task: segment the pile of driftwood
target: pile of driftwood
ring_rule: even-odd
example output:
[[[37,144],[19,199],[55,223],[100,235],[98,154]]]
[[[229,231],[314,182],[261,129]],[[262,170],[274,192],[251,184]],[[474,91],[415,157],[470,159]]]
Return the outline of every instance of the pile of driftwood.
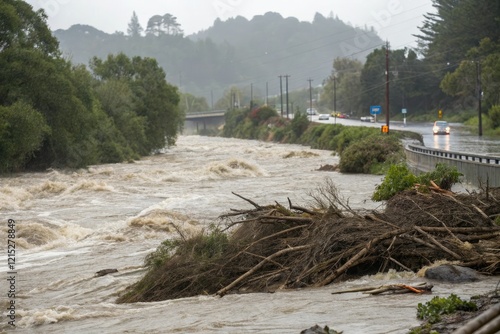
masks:
[[[235,194],[251,205],[251,209],[234,210],[220,217],[229,237],[227,243],[212,257],[201,260],[188,254],[174,255],[159,268],[151,271],[122,298],[120,302],[153,301],[185,297],[203,294],[216,294],[222,296],[228,293],[258,292],[309,287],[320,287],[334,282],[393,269],[400,271],[416,271],[438,260],[448,260],[477,270],[485,274],[500,275],[500,228],[498,224],[500,212],[500,189],[490,189],[476,193],[458,195],[437,189],[425,193],[416,189],[401,193],[388,201],[384,212],[352,210],[331,182],[326,182],[325,186],[310,195],[313,202],[310,208],[294,205],[289,198],[286,204],[261,205],[239,195]]]

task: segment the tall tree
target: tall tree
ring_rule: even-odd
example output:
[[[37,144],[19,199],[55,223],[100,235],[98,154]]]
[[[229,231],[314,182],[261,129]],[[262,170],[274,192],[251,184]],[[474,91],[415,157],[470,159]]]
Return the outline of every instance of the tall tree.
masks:
[[[338,111],[342,111],[349,114],[357,112],[360,108],[360,102],[361,98],[360,93],[361,89],[360,82],[361,71],[363,67],[362,62],[348,58],[335,58],[333,65],[332,73],[330,76],[325,82],[324,87],[323,102],[333,111],[335,106]]]
[[[46,22],[47,17],[43,10],[34,11],[32,6],[23,1],[15,0],[0,0],[0,52],[8,47],[16,45],[23,48],[37,49],[48,55],[54,56],[59,54],[59,45],[57,39],[53,36]]]
[[[164,32],[168,35],[181,35],[183,32],[181,28],[180,27],[181,25],[177,22],[177,18],[174,16],[168,13],[166,13],[162,18],[163,27],[167,30]]]
[[[95,57],[91,62],[91,68],[95,75],[101,82],[107,85],[100,90],[102,100],[106,102],[106,109],[115,114],[115,120],[119,121],[120,116],[115,113],[124,112],[133,113],[134,125],[129,122],[124,125],[128,130],[144,124],[145,128],[140,132],[145,134],[145,141],[140,149],[140,154],[148,154],[155,150],[161,149],[168,145],[174,145],[177,135],[183,124],[184,114],[178,110],[179,96],[176,88],[166,82],[165,73],[155,59],[136,57],[131,59],[122,53],[115,55],[109,55],[107,59],[103,61]],[[131,94],[132,110],[120,108],[117,103],[123,104],[126,100],[104,100],[107,94],[118,89],[124,92],[128,90]],[[119,82],[125,83],[128,88],[124,87]],[[118,81],[111,85],[111,81]]]
[[[147,27],[146,29],[146,33],[149,34],[153,35],[158,36],[163,32],[162,27],[163,21],[163,17],[160,15],[153,15],[148,21]]]
[[[143,29],[139,22],[139,20],[137,16],[135,10],[128,25],[128,30],[127,28],[128,35],[134,38],[136,37],[140,37],[142,35]]]
[[[469,49],[479,46],[480,41],[484,38],[488,38],[496,43],[500,41],[500,1],[486,0],[433,0],[433,6],[437,11],[434,13],[430,13],[425,16],[426,20],[421,28],[421,34],[416,36],[420,38],[425,55],[435,63],[448,64],[457,64],[464,59]]]

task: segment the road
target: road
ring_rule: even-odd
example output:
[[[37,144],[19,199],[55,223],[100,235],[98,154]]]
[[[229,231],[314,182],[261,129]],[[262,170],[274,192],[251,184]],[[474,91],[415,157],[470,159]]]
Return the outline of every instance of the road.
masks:
[[[433,135],[432,130],[433,123],[417,123],[407,122],[406,126],[401,121],[392,121],[390,124],[390,129],[411,131],[422,134],[425,146],[429,147],[451,151],[457,151],[467,153],[472,153],[500,157],[500,140],[484,136],[480,137],[475,134],[470,132],[468,128],[459,123],[450,123],[451,131],[451,135]],[[380,128],[383,125],[385,125],[385,120],[379,120],[375,123],[363,122],[357,119],[346,119],[330,117],[330,120],[318,120],[318,116],[314,115],[312,121],[320,123],[341,124],[351,126],[368,126]]]

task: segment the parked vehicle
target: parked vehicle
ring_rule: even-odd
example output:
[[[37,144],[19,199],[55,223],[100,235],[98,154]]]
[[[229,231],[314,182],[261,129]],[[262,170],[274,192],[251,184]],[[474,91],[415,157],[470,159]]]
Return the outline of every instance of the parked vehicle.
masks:
[[[317,110],[314,108],[307,108],[307,115],[317,115]]]
[[[437,121],[435,122],[434,123],[433,130],[433,134],[435,135],[442,134],[449,135],[450,133],[450,128],[447,122],[445,121]]]
[[[318,120],[329,120],[330,115],[328,114],[320,114],[318,118]]]
[[[360,120],[366,122],[375,122],[375,118],[372,116],[363,116],[365,117],[361,117]]]
[[[336,112],[332,112],[331,115],[332,117],[343,118],[350,118],[349,115],[342,113]]]

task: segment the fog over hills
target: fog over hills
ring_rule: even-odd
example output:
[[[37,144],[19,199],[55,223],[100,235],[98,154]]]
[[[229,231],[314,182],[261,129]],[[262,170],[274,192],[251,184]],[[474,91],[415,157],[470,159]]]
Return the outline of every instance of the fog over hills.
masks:
[[[293,90],[307,87],[311,78],[315,85],[319,85],[331,74],[333,60],[339,56],[364,61],[367,55],[376,48],[380,48],[385,42],[371,29],[353,27],[336,17],[317,14],[312,22],[304,22],[292,17],[284,17],[277,13],[269,12],[262,15],[255,16],[250,20],[240,16],[223,21],[218,18],[210,28],[188,36],[175,32],[155,31],[145,28],[146,33],[133,37],[121,32],[109,34],[87,25],[75,25],[66,30],[55,30],[54,35],[59,39],[61,51],[75,63],[87,64],[92,57],[106,58],[108,54],[124,53],[130,56],[152,57],[156,58],[167,74],[167,80],[184,91],[199,96],[218,98],[224,91],[232,86],[237,86],[244,90],[252,88],[256,97],[264,97],[267,87],[269,96],[279,93],[279,75],[288,75],[289,90]]]

